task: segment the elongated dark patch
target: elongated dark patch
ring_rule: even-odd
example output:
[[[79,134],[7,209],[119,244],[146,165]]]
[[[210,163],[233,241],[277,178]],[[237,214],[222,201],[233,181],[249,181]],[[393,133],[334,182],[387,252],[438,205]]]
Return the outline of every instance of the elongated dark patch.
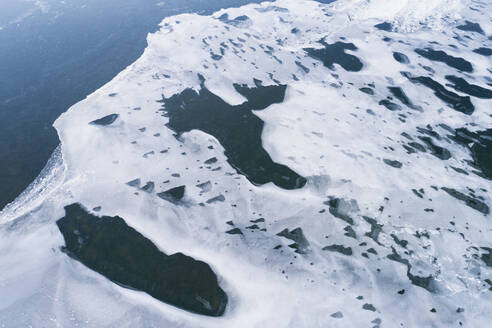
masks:
[[[464,202],[467,206],[484,214],[485,215],[489,215],[490,211],[489,207],[483,202],[474,197],[467,195],[452,188],[442,187],[441,189],[443,190],[451,196],[455,198]]]
[[[411,82],[423,85],[430,89],[434,91],[435,96],[442,100],[455,110],[470,116],[474,111],[475,108],[472,103],[469,96],[460,96],[457,94],[448,90],[442,85],[431,78],[426,76],[413,76],[408,72],[402,72],[402,75],[408,78]]]
[[[471,63],[466,60],[462,58],[449,55],[445,52],[441,50],[434,50],[431,48],[426,48],[424,49],[415,49],[415,52],[423,57],[428,59],[432,61],[443,62],[449,66],[465,72],[473,72],[473,67]]]
[[[398,111],[402,109],[401,106],[387,99],[380,100],[378,104],[387,108],[388,110],[393,111]]]
[[[426,136],[419,136],[419,139],[425,143],[430,150],[432,155],[442,160],[446,160],[450,159],[452,155],[451,154],[449,150],[440,146],[435,144],[431,138]]]
[[[188,132],[195,129],[200,130],[215,137],[225,149],[225,154],[229,163],[241,174],[245,175],[253,184],[260,185],[271,182],[284,189],[294,189],[301,188],[306,184],[306,179],[284,165],[273,162],[270,156],[263,147],[261,138],[264,122],[257,116],[253,114],[251,110],[262,110],[273,104],[282,102],[285,95],[286,85],[263,86],[260,81],[256,81],[256,87],[250,88],[246,86],[234,85],[235,89],[247,99],[245,103],[235,106],[231,106],[207,89],[202,78],[201,88],[198,92],[192,89],[187,89],[180,93],[161,100],[163,104],[163,110],[169,118],[167,126],[178,133]]]
[[[411,101],[401,87],[388,87],[389,90],[392,95],[409,108],[416,110],[422,111],[421,107],[416,105]]]
[[[452,83],[450,86],[456,90],[467,94],[474,97],[485,99],[492,99],[492,90],[481,87],[477,85],[469,84],[465,79],[451,75],[446,75],[446,79]]]
[[[492,49],[484,47],[480,47],[480,48],[475,49],[472,51],[483,56],[492,56]]]
[[[388,165],[395,168],[399,168],[398,169],[402,167],[403,166],[402,163],[396,160],[384,159],[383,158],[383,162]]]
[[[111,124],[114,123],[119,116],[119,114],[111,114],[95,120],[88,123],[91,125],[95,125],[106,126]]]
[[[388,22],[384,22],[375,25],[373,26],[380,30],[387,31],[392,31],[393,26],[392,25],[392,24]]]
[[[342,245],[333,244],[333,245],[326,246],[321,249],[324,250],[341,253],[341,254],[345,255],[350,256],[353,254],[352,248],[350,247],[346,247]]]
[[[63,249],[69,256],[121,286],[139,290],[144,292],[161,301],[192,312],[212,316],[219,316],[223,314],[227,304],[227,296],[218,284],[216,275],[207,264],[180,253],[168,255],[162,252],[148,239],[131,227],[129,227],[121,217],[95,216],[85,211],[80,204],[73,204],[65,207],[65,216],[56,222],[59,229],[64,237],[66,245]]]
[[[481,256],[482,261],[487,265],[487,266],[492,267],[492,249],[488,247],[482,247],[480,248],[484,250],[488,253],[483,253]]]
[[[409,58],[405,54],[398,52],[393,52],[393,58],[400,63],[405,64],[409,64],[410,62]]]
[[[474,23],[467,20],[464,22],[466,23],[459,26],[457,26],[457,29],[464,31],[475,32],[481,34],[485,34],[483,30],[479,24],[478,23]]]
[[[472,132],[463,127],[455,131],[454,135],[449,135],[449,137],[458,143],[466,147],[470,150],[473,160],[472,165],[476,168],[481,170],[480,175],[488,179],[492,179],[492,129],[489,129],[481,131]]]

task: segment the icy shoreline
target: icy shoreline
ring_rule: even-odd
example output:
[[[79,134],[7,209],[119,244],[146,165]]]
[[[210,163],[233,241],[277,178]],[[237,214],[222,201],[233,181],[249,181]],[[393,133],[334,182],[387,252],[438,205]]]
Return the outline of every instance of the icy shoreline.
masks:
[[[481,88],[490,90],[490,58],[472,50],[491,45],[492,24],[485,18],[492,5],[471,0],[475,12],[456,1],[397,1],[386,11],[386,1],[348,1],[326,5],[311,1],[282,0],[223,10],[207,17],[189,14],[166,18],[160,31],[150,35],[144,55],[106,85],[71,108],[54,123],[63,146],[30,192],[2,212],[0,235],[0,293],[10,297],[0,299],[0,323],[20,325],[37,321],[49,327],[76,322],[83,326],[110,326],[161,325],[191,327],[329,326],[334,327],[386,326],[396,323],[409,327],[464,325],[481,326],[490,320],[486,310],[492,302],[492,271],[487,262],[491,231],[490,214],[479,204],[492,205],[491,183],[466,144],[486,147],[487,137],[468,136],[465,143],[456,141],[459,129],[466,127],[468,132],[484,131],[492,125],[489,99],[477,97],[452,88],[444,76],[455,75]],[[105,216],[120,216],[165,253],[183,252],[210,265],[231,301],[223,319],[206,318],[173,308],[145,294],[118,286],[58,251],[64,243],[54,221],[64,216],[63,206],[76,202]],[[226,150],[213,136],[194,128],[178,136],[167,127],[166,102],[158,102],[189,90],[202,91],[201,75],[208,90],[233,108],[247,100],[233,85],[287,85],[283,100],[253,113],[262,121],[261,144],[273,161],[285,165],[307,179],[306,187],[287,191],[270,183],[255,185],[229,164]],[[467,115],[453,107],[454,95],[468,97],[475,110]],[[431,47],[445,52],[447,60],[431,61],[414,51]],[[181,202],[171,202],[157,195],[178,186],[186,186]],[[470,62],[473,71],[467,73],[449,65],[449,56]],[[334,60],[324,61],[324,49],[339,43],[345,46]],[[479,23],[483,33],[458,28],[464,19]],[[373,25],[390,22],[394,31],[384,31]],[[88,124],[109,115],[108,124]],[[426,86],[418,76],[433,79]],[[22,207],[31,198],[31,206]]]

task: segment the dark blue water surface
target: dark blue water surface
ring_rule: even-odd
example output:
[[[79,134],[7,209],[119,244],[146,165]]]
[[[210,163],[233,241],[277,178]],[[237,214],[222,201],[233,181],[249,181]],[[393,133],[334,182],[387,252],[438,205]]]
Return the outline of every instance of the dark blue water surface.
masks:
[[[38,7],[31,2],[14,0],[0,2],[0,91],[0,209],[17,197],[39,173],[59,142],[52,124],[61,113],[109,81],[118,73],[138,58],[146,47],[147,33],[156,31],[160,22],[164,17],[181,13],[193,12],[201,14],[209,14],[224,7],[236,7],[248,3],[258,3],[262,0],[142,0],[69,0],[61,1],[47,0],[44,7]]]

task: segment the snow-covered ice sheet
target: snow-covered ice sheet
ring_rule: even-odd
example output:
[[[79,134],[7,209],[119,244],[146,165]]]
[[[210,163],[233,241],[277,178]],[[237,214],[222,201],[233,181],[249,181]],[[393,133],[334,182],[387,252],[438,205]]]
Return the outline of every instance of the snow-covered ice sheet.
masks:
[[[281,0],[220,11],[210,16],[188,14],[165,18],[159,31],[148,36],[148,46],[141,58],[92,95],[69,109],[55,123],[62,146],[35,185],[0,214],[0,327],[28,326],[141,327],[488,327],[492,305],[492,267],[491,181],[466,146],[456,141],[456,128],[482,132],[492,127],[491,101],[487,91],[492,89],[492,60],[486,49],[492,48],[492,4],[487,1],[349,0],[326,4],[305,0]],[[210,318],[189,313],[160,302],[143,293],[118,286],[59,251],[64,241],[54,222],[64,216],[63,206],[78,202],[88,209],[100,209],[96,215],[120,216],[166,253],[183,252],[211,265],[230,300],[224,317]],[[230,105],[240,105],[247,99],[236,91],[234,84],[257,88],[257,79],[264,85],[287,85],[284,101],[253,113],[263,121],[262,145],[274,162],[283,164],[307,179],[305,187],[287,191],[270,183],[256,186],[229,164],[223,147],[214,136],[195,129],[180,135],[165,125],[169,122],[165,100],[190,88],[198,91],[205,87]],[[345,48],[328,66],[312,53],[337,43]],[[180,185],[187,186],[183,203],[174,204],[159,197],[158,193]],[[449,76],[461,78],[477,87],[471,97],[451,83]],[[414,50],[427,48],[445,52],[432,61]],[[110,125],[88,124],[111,114],[118,114]],[[473,71],[466,72],[452,66],[469,62]],[[472,113],[462,112],[462,103],[471,103]],[[153,191],[138,188],[153,181]],[[435,82],[426,84],[417,77],[429,77]],[[140,178],[141,186],[126,183]],[[351,68],[359,59],[363,68]],[[374,27],[387,22],[391,28]],[[237,227],[242,233],[226,233]]]

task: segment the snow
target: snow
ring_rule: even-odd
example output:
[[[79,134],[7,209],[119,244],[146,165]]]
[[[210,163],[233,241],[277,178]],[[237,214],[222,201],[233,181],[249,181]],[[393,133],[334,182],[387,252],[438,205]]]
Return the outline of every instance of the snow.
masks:
[[[454,29],[464,19],[479,23],[487,35],[492,32],[491,3],[444,0],[371,1],[353,0],[326,4],[305,0],[279,0],[231,9],[225,9],[210,16],[186,14],[164,19],[158,32],[148,35],[148,46],[143,55],[110,82],[60,116],[55,123],[61,142],[61,151],[27,192],[0,214],[0,326],[93,327],[107,326],[228,327],[361,327],[369,326],[402,327],[487,326],[492,296],[484,279],[492,279],[492,271],[480,258],[482,247],[492,247],[490,218],[460,202],[438,188],[449,187],[466,193],[468,186],[491,207],[491,182],[473,173],[465,160],[472,160],[468,150],[446,138],[435,142],[453,153],[447,162],[434,157],[430,152],[409,154],[402,148],[404,131],[418,141],[417,129],[429,125],[444,138],[448,133],[442,125],[476,131],[491,128],[490,100],[471,98],[476,110],[469,116],[453,110],[423,86],[413,84],[399,72],[408,71],[415,75],[430,75],[424,66],[433,68],[432,78],[445,86],[445,75],[458,75],[489,90],[491,59],[472,52],[476,47],[492,45],[487,36]],[[54,222],[63,216],[63,206],[79,201],[87,208],[103,207],[97,215],[118,215],[167,253],[182,252],[210,264],[231,301],[223,318],[208,318],[182,311],[136,291],[124,289],[66,256],[60,249],[64,241]],[[255,112],[265,123],[261,142],[271,158],[308,178],[308,184],[300,190],[282,190],[271,183],[256,187],[230,166],[216,138],[196,129],[176,139],[157,101],[189,88],[200,89],[199,73],[204,77],[207,88],[230,104],[239,104],[246,100],[233,89],[232,83],[254,85],[254,78],[270,86],[278,82],[289,85],[283,102]],[[365,64],[360,72],[348,72],[336,63],[333,71],[307,55],[303,48],[321,48],[322,37],[328,43],[339,41],[356,44],[357,51],[345,51],[358,57]],[[417,55],[413,49],[430,46],[473,63],[473,74],[461,73],[443,63],[431,62]],[[329,213],[329,206],[323,204],[331,197],[356,200],[360,210],[350,213],[357,239],[345,236],[347,223]],[[399,102],[402,111],[391,111],[377,103],[389,95],[387,86],[399,86],[423,111],[412,110]],[[411,284],[404,264],[387,259],[393,248],[412,265],[412,275],[435,277],[436,292]],[[312,251],[302,256],[288,247],[291,241],[277,235],[281,230],[301,227]],[[156,196],[158,192],[186,184],[186,206],[172,204]],[[149,194],[125,183],[135,179],[155,182],[156,190]],[[234,26],[218,19],[226,12],[230,20],[245,14],[252,24]],[[374,219],[383,226],[377,241],[366,235],[372,228],[364,216]],[[95,126],[87,123],[116,112],[118,119],[110,126]],[[327,245],[342,245],[353,249],[353,256],[322,250]],[[395,22],[396,32],[377,31],[374,25],[383,21]],[[393,51],[404,52],[410,59],[408,66],[393,60]],[[253,219],[265,218],[264,231],[247,229]],[[244,232],[243,236],[226,234],[229,219]],[[205,194],[195,185],[211,180],[212,189]],[[401,170],[387,165],[382,159],[397,160],[403,164]],[[225,195],[225,201],[199,206],[219,194]],[[374,97],[358,90],[374,83]],[[213,156],[219,160],[209,169],[202,163]],[[392,235],[408,241],[406,249],[396,243]],[[212,59],[210,53],[220,54],[220,47],[225,49],[221,60]],[[411,190],[425,189],[424,198],[417,197]],[[456,172],[451,166],[469,170],[469,176]],[[363,309],[365,303],[374,305],[376,312]],[[371,247],[377,254],[362,255]],[[294,62],[298,61],[310,71],[306,72]],[[330,314],[342,311],[342,318]]]
[[[344,12],[349,16],[356,21],[375,19],[375,20],[388,21],[395,24],[399,30],[406,31],[412,31],[420,28],[423,23],[428,27],[430,26],[436,29],[440,27],[443,28],[442,21],[462,18],[459,14],[471,1],[447,0],[431,0],[427,1],[411,0],[397,0],[393,1],[375,0],[346,1],[335,2],[336,12]]]

